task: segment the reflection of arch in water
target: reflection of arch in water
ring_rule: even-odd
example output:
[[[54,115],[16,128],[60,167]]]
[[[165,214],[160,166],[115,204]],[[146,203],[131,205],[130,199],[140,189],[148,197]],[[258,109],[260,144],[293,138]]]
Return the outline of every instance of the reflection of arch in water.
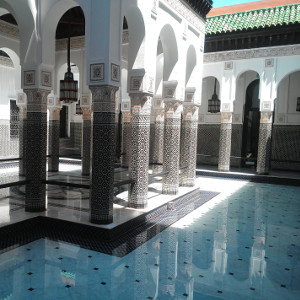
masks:
[[[260,118],[260,110],[259,89],[259,79],[256,79],[249,84],[246,90],[246,96],[244,110],[243,134],[242,143],[242,157],[244,158],[242,161],[242,166],[246,167],[249,166],[254,166],[256,165],[258,149],[259,130]]]

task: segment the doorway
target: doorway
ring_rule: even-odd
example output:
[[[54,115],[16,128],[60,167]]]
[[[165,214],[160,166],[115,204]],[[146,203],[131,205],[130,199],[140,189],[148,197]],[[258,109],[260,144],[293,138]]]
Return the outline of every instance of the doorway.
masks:
[[[249,167],[256,168],[257,163],[258,143],[259,137],[260,115],[259,85],[260,81],[256,79],[247,87],[246,94],[246,100],[244,110],[243,136],[242,143],[242,167]]]
[[[60,111],[60,138],[64,138],[68,137],[68,106],[63,105],[61,110]]]

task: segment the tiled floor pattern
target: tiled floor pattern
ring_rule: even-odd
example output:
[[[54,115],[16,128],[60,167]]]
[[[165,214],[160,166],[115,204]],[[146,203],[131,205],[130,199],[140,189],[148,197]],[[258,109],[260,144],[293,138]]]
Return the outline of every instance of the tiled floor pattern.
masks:
[[[4,253],[0,257],[0,299],[149,299],[275,299],[295,300],[300,298],[300,187],[283,186],[239,181],[201,178],[200,183],[203,188],[221,191],[219,195],[127,255],[121,258],[107,255],[62,242],[42,239]]]

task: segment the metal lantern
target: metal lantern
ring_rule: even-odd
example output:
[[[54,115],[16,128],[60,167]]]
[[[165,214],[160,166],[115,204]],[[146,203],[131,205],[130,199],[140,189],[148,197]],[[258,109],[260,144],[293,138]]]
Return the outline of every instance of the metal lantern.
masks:
[[[68,38],[67,61],[68,67],[66,74],[65,72],[64,80],[60,80],[60,101],[64,102],[65,103],[70,103],[77,102],[78,98],[78,81],[74,80],[73,77],[73,73],[71,72],[70,59],[70,34]]]
[[[216,92],[216,84],[217,80],[215,78],[214,92],[211,99],[208,100],[208,112],[212,113],[216,113],[220,112],[220,99],[219,101],[218,96]]]

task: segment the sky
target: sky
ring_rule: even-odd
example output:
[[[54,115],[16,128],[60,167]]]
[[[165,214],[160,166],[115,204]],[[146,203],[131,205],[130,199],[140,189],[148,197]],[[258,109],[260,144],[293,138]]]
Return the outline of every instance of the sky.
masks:
[[[243,3],[252,2],[259,1],[257,0],[213,0],[213,6],[214,8],[219,7],[233,5]]]

